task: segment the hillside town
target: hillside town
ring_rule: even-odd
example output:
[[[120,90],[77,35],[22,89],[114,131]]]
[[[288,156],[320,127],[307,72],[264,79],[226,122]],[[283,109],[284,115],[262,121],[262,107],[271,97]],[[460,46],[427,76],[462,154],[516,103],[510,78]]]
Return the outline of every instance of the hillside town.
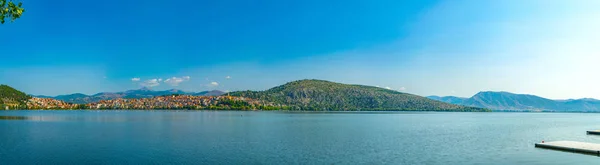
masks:
[[[242,97],[220,96],[201,96],[179,95],[173,95],[169,96],[160,96],[151,98],[131,99],[123,99],[103,100],[98,102],[86,104],[86,107],[92,109],[220,109],[227,110],[231,109],[250,110],[262,109],[262,107],[275,107],[276,105]]]
[[[270,110],[281,109],[283,106],[242,97],[224,96],[201,96],[179,95],[171,95],[167,96],[159,96],[150,98],[128,99],[121,98],[110,100],[102,100],[97,102],[85,104],[74,104],[63,101],[50,98],[43,98],[31,97],[26,103],[28,109],[138,109],[142,110],[161,109],[175,109],[198,110]]]
[[[76,104],[68,103],[63,101],[50,98],[43,98],[31,97],[26,103],[27,109],[80,109],[81,107],[80,105]]]

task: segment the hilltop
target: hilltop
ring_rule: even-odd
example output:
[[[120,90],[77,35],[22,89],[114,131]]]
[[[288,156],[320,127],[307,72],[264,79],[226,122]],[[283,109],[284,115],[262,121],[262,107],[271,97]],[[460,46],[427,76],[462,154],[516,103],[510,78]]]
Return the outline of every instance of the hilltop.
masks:
[[[549,111],[572,112],[600,112],[600,100],[586,98],[582,99],[556,100],[549,99],[534,95],[524,94],[518,94],[507,92],[484,91],[476,94],[470,98],[454,99],[459,97],[450,96],[444,97],[430,96],[427,98],[461,105],[485,108],[496,110],[519,111]]]
[[[446,103],[411,94],[371,86],[343,84],[321,80],[298,80],[263,91],[241,91],[229,93],[232,96],[236,96],[252,98],[289,106],[295,110],[332,110],[365,111],[392,110],[415,111],[487,111],[486,109],[469,107]]]

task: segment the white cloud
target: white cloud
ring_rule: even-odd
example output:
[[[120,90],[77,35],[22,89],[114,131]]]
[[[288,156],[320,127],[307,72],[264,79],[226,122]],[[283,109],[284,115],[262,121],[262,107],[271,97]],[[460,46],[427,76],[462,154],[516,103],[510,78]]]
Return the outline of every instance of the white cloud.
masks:
[[[150,79],[152,80],[147,80],[139,84],[142,86],[147,87],[152,87],[160,85],[159,81],[157,80],[159,79]]]
[[[136,82],[142,80],[139,78],[132,78],[131,81]]]
[[[183,82],[183,79],[182,78],[172,77],[173,78],[169,78],[164,81],[166,83],[172,86],[178,86],[179,84],[179,83]]]
[[[389,87],[383,87],[386,89],[391,90],[391,88]]]
[[[172,86],[177,86],[181,83],[185,81],[189,81],[190,80],[190,76],[186,76],[182,77],[175,77],[169,78],[163,81],[166,83]]]
[[[212,82],[206,85],[206,86],[210,87],[214,87],[219,86],[219,83],[217,82]]]
[[[231,79],[231,76],[227,76],[224,78],[228,79]]]
[[[163,82],[161,81],[164,79],[160,78],[158,80],[159,82]]]
[[[400,89],[399,87],[399,91],[405,91],[407,89],[405,87],[401,87]]]

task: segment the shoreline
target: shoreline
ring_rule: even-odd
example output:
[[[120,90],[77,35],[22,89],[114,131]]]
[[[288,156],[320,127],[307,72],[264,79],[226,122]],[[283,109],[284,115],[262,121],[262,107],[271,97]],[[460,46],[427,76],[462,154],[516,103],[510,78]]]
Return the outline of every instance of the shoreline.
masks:
[[[388,112],[392,113],[397,112],[414,112],[418,113],[433,112],[450,112],[473,113],[600,113],[600,111],[596,112],[580,111],[502,111],[498,110],[486,111],[433,111],[421,110],[417,111],[409,110],[375,110],[353,111],[340,111],[336,110],[328,111],[299,110],[225,110],[203,109],[21,109],[17,110],[14,109],[10,110],[0,110],[0,112],[7,111],[240,111],[247,112],[251,111],[256,112],[281,112],[304,113],[384,113]]]
[[[248,111],[257,112],[280,112],[303,113],[384,113],[388,112],[392,113],[397,112],[414,112],[418,113],[435,112],[452,112],[475,113],[600,113],[600,111],[596,112],[576,111],[568,111],[570,112],[562,111],[499,111],[495,110],[491,111],[454,111],[432,110],[374,110],[352,111],[333,110],[327,111],[301,110],[226,110],[204,109],[19,109],[17,110],[14,109],[10,110],[0,110],[0,112],[7,111],[237,111],[250,112]]]

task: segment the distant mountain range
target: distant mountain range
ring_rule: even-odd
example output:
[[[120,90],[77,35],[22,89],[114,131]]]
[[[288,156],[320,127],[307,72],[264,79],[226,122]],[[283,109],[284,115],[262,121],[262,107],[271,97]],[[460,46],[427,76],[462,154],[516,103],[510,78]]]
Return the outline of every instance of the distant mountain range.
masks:
[[[425,98],[420,96],[372,86],[344,84],[320,80],[298,80],[263,91],[241,91],[229,93],[232,96],[240,96],[289,106],[293,110],[316,110],[320,111],[324,110],[345,111],[384,111],[388,110],[393,111],[397,110],[412,111],[488,111],[488,109],[456,105],[457,104],[450,104]]]
[[[485,111],[489,110],[504,111],[536,111],[559,112],[600,112],[600,100],[588,98],[561,100],[554,100],[527,94],[518,94],[506,92],[494,92],[490,91],[480,92],[469,98],[450,96],[441,97],[435,96],[423,97],[411,94],[370,86],[345,84],[319,80],[297,80],[263,91],[245,91],[231,92],[229,95],[249,98],[293,110],[347,110],[351,111],[370,110],[409,110],[432,111]],[[33,97],[50,98],[76,104],[84,104],[120,98],[130,99],[135,98],[148,98],[175,94],[199,96],[216,96],[226,94],[222,91],[186,92],[176,89],[161,91],[154,91],[148,88],[120,92],[105,92],[92,95],[87,95],[79,93],[52,97],[48,96],[35,96]],[[0,105],[7,107],[20,107],[31,97],[17,90],[5,85],[0,85]]]
[[[427,96],[431,99],[459,105],[469,106],[492,109],[492,110],[515,111],[545,111],[568,112],[600,112],[600,100],[587,98],[581,99],[557,100],[553,100],[533,95],[523,94],[517,94],[506,92],[495,92],[487,91],[485,92],[480,92],[470,98],[464,98],[452,96],[441,97],[437,96]]]
[[[227,97],[203,98],[208,100],[197,102],[199,98],[183,97],[172,100],[168,99],[158,107],[170,106],[176,108],[186,108],[179,105],[184,103],[186,107],[202,107],[208,109],[226,109],[249,110],[296,110],[319,111],[452,111],[485,112],[490,111],[489,109],[457,105],[429,99],[420,96],[372,86],[344,84],[320,80],[298,80],[263,91],[245,91],[231,92]],[[32,97],[7,86],[0,86],[0,100],[6,104],[0,104],[5,109],[54,108],[58,107],[49,107],[45,104],[52,104],[59,100],[77,104],[64,106],[57,109],[70,109],[74,107],[86,109],[84,103],[97,102],[101,100],[108,100],[120,98],[130,99],[135,98],[145,98],[175,94],[201,96],[218,95],[224,95],[222,91],[208,91],[195,93],[178,90],[154,91],[147,88],[111,93],[106,92],[93,95],[87,95],[78,93],[53,97],[45,96],[36,96]],[[153,101],[145,102],[139,102],[133,105],[113,104],[101,105],[113,108],[121,106],[128,107],[138,107],[150,104],[157,104]],[[39,99],[40,97],[49,99]],[[38,107],[28,105],[38,105]]]
[[[224,94],[224,92],[217,90],[198,92],[187,92],[180,90],[174,89],[162,91],[155,91],[148,88],[140,88],[142,89],[123,91],[125,92],[114,92],[116,93],[109,92],[105,92],[99,93],[92,95],[87,95],[79,93],[64,95],[54,96],[56,97],[39,95],[33,97],[46,98],[51,98],[71,103],[80,104],[85,104],[95,102],[102,100],[110,100],[120,98],[128,99],[147,98],[151,98],[157,96],[169,95],[176,94],[198,96],[218,96]]]

